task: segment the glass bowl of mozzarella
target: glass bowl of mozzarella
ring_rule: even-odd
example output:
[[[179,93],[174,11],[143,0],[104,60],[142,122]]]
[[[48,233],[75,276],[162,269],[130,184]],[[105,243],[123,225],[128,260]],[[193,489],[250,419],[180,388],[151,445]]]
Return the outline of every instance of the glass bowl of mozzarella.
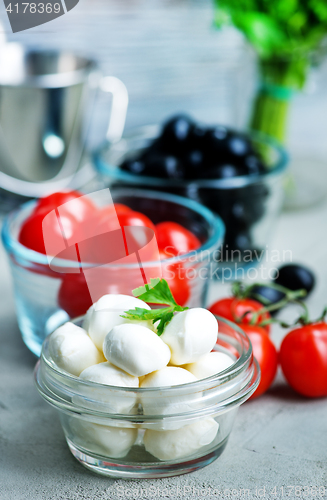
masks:
[[[238,407],[252,395],[259,383],[260,371],[252,352],[251,342],[241,328],[225,319],[213,316],[208,310],[198,307],[175,313],[159,335],[158,321],[123,319],[124,311],[139,308],[151,309],[148,304],[135,297],[111,294],[103,297],[90,308],[86,316],[64,324],[45,339],[40,359],[35,367],[35,380],[38,391],[45,400],[57,409],[68,446],[75,458],[86,467],[102,475],[117,478],[154,478],[184,474],[208,465],[220,456],[226,446]]]

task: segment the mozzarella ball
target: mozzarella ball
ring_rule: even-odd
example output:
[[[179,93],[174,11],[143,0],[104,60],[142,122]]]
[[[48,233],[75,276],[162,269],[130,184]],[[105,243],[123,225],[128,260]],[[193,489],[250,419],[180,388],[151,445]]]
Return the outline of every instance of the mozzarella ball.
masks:
[[[81,379],[104,385],[122,387],[139,387],[139,382],[138,378],[130,375],[124,371],[108,362],[104,362],[90,367],[83,371],[80,375]],[[103,388],[99,387],[100,388],[88,388],[87,392],[89,398],[107,405],[110,412],[117,413],[128,413],[135,404],[136,402],[136,395],[132,393],[120,395],[114,390],[103,391]],[[85,407],[85,400],[82,403]],[[79,398],[79,403],[81,403]]]
[[[105,337],[112,328],[118,325],[126,323],[131,324],[135,323],[135,321],[126,319],[121,317],[125,311],[137,307],[149,310],[151,309],[146,303],[141,300],[131,296],[118,294],[108,294],[100,298],[91,308],[89,318],[85,318],[86,323],[88,326],[88,333],[91,338],[98,349],[102,350]],[[152,329],[152,323],[145,320],[144,325]]]
[[[70,322],[68,322],[54,331],[49,338],[49,352],[53,360],[59,367],[76,376],[79,376],[82,371],[91,366],[104,361],[105,360],[102,354],[96,347],[84,329],[77,326]]]
[[[172,460],[186,457],[195,453],[201,448],[208,445],[213,442],[217,434],[219,426],[217,422],[212,418],[208,418],[196,422],[176,430],[159,431],[147,429],[145,432],[143,440],[146,451],[147,451],[160,460]]]
[[[138,324],[123,324],[113,328],[106,336],[103,345],[103,349],[104,355],[108,361],[130,374],[139,377],[160,369],[167,365],[170,359],[170,351],[168,346],[151,330]]]
[[[184,365],[183,367],[194,375],[198,379],[203,379],[211,376],[223,371],[234,363],[233,359],[228,355],[224,353],[220,352],[209,352],[197,360],[196,362]]]
[[[99,364],[91,366],[87,368],[80,374],[80,378],[97,383],[106,385],[122,387],[139,387],[139,379],[131,375],[117,367],[108,362],[104,362]]]
[[[162,390],[160,397],[154,399],[150,395],[144,394],[140,396],[140,401],[145,415],[158,415],[177,414],[192,411],[193,407],[192,402],[194,403],[194,396],[189,394],[185,395],[179,394],[174,396]],[[190,383],[197,380],[195,376],[183,368],[168,366],[146,375],[140,385],[141,388],[157,388],[168,387]],[[185,425],[185,421],[177,420],[169,421],[166,419],[162,419],[156,423],[144,424],[141,427],[159,430],[170,429],[176,429]]]
[[[89,328],[89,327],[91,316],[93,312],[94,308],[94,303],[87,311],[82,324],[82,328],[88,332]]]
[[[163,368],[146,375],[140,385],[141,388],[148,387],[164,387],[184,384],[196,381],[197,379],[193,374],[183,368],[170,366],[167,366]]]
[[[70,428],[73,435],[72,441],[79,445],[85,449],[92,451],[98,454],[114,458],[120,458],[125,456],[137,439],[138,431],[136,428],[123,428],[107,426],[88,422],[73,417],[70,421]]]
[[[160,339],[168,345],[171,351],[171,358],[170,363],[174,365],[182,365],[187,363],[191,363],[198,360],[202,356],[212,350],[217,340],[218,330],[218,322],[212,313],[205,309],[201,308],[194,308],[176,314],[171,321],[166,327]]]

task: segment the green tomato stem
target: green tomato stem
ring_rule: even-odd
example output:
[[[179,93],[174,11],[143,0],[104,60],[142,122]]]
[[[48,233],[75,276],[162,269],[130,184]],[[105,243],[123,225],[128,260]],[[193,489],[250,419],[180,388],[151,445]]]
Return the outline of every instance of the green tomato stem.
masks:
[[[306,305],[298,300],[305,297],[307,294],[306,290],[302,289],[293,291],[281,285],[273,283],[263,284],[257,283],[247,286],[240,282],[234,282],[232,286],[232,292],[234,297],[239,299],[252,298],[256,298],[252,290],[259,286],[265,286],[276,290],[284,294],[283,299],[271,305],[269,302],[256,312],[251,312],[251,317],[250,324],[254,325],[265,326],[273,322],[280,322],[271,318],[262,321],[258,324],[258,319],[261,315],[281,309],[290,303],[298,303],[304,308],[305,312],[303,316],[303,321],[308,321],[308,313]],[[236,322],[241,322],[250,311],[243,313],[242,317],[236,318]],[[257,293],[258,300],[261,301],[261,296]]]
[[[285,298],[273,304],[265,306],[253,314],[250,322],[255,325],[256,321],[252,322],[253,317],[257,320],[259,316],[269,312],[269,313],[280,309],[292,302],[292,303],[296,302],[302,305],[307,312],[307,306],[302,302],[297,300],[306,296],[307,294],[306,290],[302,289],[295,291],[291,291],[289,290],[286,294]]]

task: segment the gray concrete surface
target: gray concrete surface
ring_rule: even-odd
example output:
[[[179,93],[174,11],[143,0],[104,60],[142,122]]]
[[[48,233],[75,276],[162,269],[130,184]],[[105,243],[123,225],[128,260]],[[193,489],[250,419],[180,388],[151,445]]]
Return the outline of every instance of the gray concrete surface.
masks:
[[[321,488],[319,498],[325,498],[327,494],[327,399],[308,400],[297,395],[286,385],[280,372],[271,390],[266,395],[244,404],[239,410],[227,448],[218,460],[200,471],[180,477],[157,480],[129,481],[115,480],[99,477],[83,468],[71,455],[65,442],[56,411],[44,402],[37,393],[33,380],[33,368],[36,360],[23,344],[15,319],[9,272],[3,249],[1,249],[0,260],[0,500],[77,500],[129,498],[216,498],[296,498],[293,487],[298,486],[301,498],[316,498],[313,487]],[[316,290],[307,302],[313,317],[318,316],[327,299],[327,275],[325,237],[321,230],[327,217],[327,203],[302,213],[283,214],[269,250],[281,251],[290,248],[294,262],[310,262],[319,278]],[[210,301],[227,293],[228,285],[211,285]],[[281,330],[276,327],[272,333],[277,346],[282,336]],[[290,307],[284,314],[285,319],[293,319],[297,311]],[[277,263],[266,263],[262,271],[264,277],[268,267]],[[303,227],[307,227],[306,238],[303,237]]]
[[[23,344],[16,322],[9,270],[2,247],[0,253],[0,500],[112,500],[119,498],[234,498],[323,498],[327,497],[327,399],[310,400],[299,397],[286,385],[280,373],[273,388],[265,395],[240,407],[226,451],[216,462],[198,472],[170,479],[137,481],[118,481],[100,477],[84,469],[71,455],[65,442],[56,412],[39,397],[33,383],[33,368],[36,360]],[[224,112],[215,84],[219,75],[219,42],[210,30],[211,14],[210,1],[166,0],[141,1],[81,0],[80,5],[62,19],[34,30],[14,36],[7,32],[8,38],[44,47],[70,47],[91,53],[99,58],[104,71],[113,73],[125,80],[130,92],[131,102],[127,127],[160,120],[174,110],[189,109],[200,119],[219,122]],[[327,203],[304,211],[283,214],[268,250],[290,250],[294,261],[310,263],[319,278],[316,290],[308,302],[312,316],[318,316],[327,301],[326,227]],[[322,155],[326,154],[326,88],[320,84],[323,73],[314,77],[307,103],[303,96],[298,98],[291,123],[291,144],[299,151],[302,143]],[[216,285],[211,288],[210,301],[226,293],[228,286]],[[272,336],[278,346],[283,333],[276,327]],[[296,313],[292,308],[285,312],[285,318],[291,319]],[[261,271],[264,276],[270,266],[277,263],[267,262]],[[326,489],[319,495],[313,487]]]

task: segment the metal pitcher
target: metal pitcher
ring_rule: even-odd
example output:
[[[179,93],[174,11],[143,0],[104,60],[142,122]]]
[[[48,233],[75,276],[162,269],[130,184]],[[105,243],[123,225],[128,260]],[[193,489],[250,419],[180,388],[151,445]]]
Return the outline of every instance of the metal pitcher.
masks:
[[[109,122],[106,137],[108,141],[114,142],[120,139],[124,127],[128,103],[128,95],[125,85],[115,77],[103,77],[95,61],[67,52],[29,50],[20,44],[12,43],[0,45],[0,188],[16,194],[32,197],[38,197],[52,191],[70,186],[76,177],[85,148],[85,140],[90,119],[86,112],[93,108],[99,90],[112,94],[112,102]]]

